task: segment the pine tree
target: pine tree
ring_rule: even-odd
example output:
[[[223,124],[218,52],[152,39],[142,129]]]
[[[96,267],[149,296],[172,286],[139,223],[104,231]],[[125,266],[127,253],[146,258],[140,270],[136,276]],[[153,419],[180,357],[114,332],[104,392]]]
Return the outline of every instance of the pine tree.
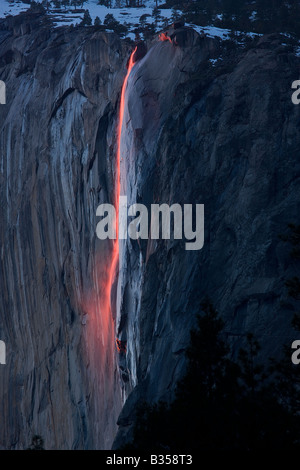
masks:
[[[108,30],[109,29],[114,30],[119,24],[119,23],[112,14],[108,14],[105,16],[104,23],[104,24]]]
[[[89,10],[85,10],[83,18],[80,24],[80,25],[84,26],[88,26],[92,25],[92,20],[90,15]]]
[[[45,450],[44,447],[44,442],[43,438],[39,435],[35,435],[32,437],[32,441],[28,449],[26,450]]]
[[[99,17],[100,16],[96,16],[95,20],[94,21],[94,26],[98,27],[101,26],[101,21]]]
[[[161,10],[157,9],[159,8],[154,8],[152,12],[152,18],[153,16],[155,23],[156,28],[158,23],[161,18]]]

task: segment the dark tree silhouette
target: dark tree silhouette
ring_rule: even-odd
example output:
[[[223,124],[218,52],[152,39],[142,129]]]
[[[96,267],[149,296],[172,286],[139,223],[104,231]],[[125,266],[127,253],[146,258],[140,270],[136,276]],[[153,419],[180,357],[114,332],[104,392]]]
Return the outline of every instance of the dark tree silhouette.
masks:
[[[45,450],[44,447],[44,442],[43,438],[39,435],[35,435],[32,437],[32,441],[28,449],[25,450]]]
[[[85,10],[83,18],[80,23],[80,25],[87,26],[93,25],[92,24],[92,20],[90,14],[88,10]]]
[[[248,335],[246,347],[241,351],[237,360],[232,359],[223,322],[209,300],[200,305],[202,311],[197,318],[197,328],[192,330],[190,345],[187,350],[187,369],[185,375],[178,385],[175,400],[169,404],[161,402],[156,404],[143,403],[138,409],[133,434],[133,442],[124,448],[160,452],[199,452],[203,450],[286,450],[299,448],[299,416],[282,401],[279,386],[283,376],[277,370],[277,376],[270,380],[270,371],[257,362],[259,344],[252,335]]]

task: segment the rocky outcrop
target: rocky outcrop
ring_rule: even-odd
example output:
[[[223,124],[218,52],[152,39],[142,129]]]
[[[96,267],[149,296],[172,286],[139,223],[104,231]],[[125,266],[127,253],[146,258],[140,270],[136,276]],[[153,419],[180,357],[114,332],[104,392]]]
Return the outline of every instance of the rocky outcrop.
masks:
[[[118,414],[120,428],[114,444],[115,448],[129,439],[137,400],[170,399],[185,364],[184,351],[203,295],[210,296],[226,321],[227,331],[237,348],[242,343],[244,333],[250,330],[257,334],[265,345],[264,354],[275,351],[289,334],[289,318],[280,305],[285,296],[283,283],[290,271],[288,254],[278,236],[298,214],[298,108],[291,103],[290,85],[298,76],[299,59],[295,55],[290,40],[273,37],[263,38],[246,49],[197,35],[189,30],[178,30],[171,42],[154,39],[140,56],[129,78],[122,141],[121,183],[129,203],[205,203],[205,245],[200,252],[185,251],[183,240],[129,242],[120,243],[120,275],[112,296],[117,305],[113,319],[101,316],[101,299],[112,244],[95,240],[96,208],[100,203],[113,201],[117,115],[121,87],[131,46],[113,34],[81,28],[52,28],[42,22],[32,30],[3,22],[0,29],[0,77],[7,85],[7,105],[0,107],[0,198],[1,202],[0,337],[7,344],[7,366],[0,366],[0,395],[1,411],[0,444],[3,448],[20,449],[28,446],[33,434],[41,434],[48,449],[110,448],[117,431]],[[116,353],[115,337],[126,343],[126,352]]]
[[[291,314],[283,304],[287,300],[284,282],[292,273],[288,252],[278,235],[285,232],[288,223],[297,220],[299,209],[299,135],[297,131],[299,111],[291,102],[291,83],[297,75],[298,60],[289,44],[282,45],[281,37],[270,36],[259,40],[247,51],[225,52],[225,43],[214,66],[209,66],[208,57],[217,57],[220,52],[215,41],[205,38],[181,47],[168,41],[153,44],[146,55],[134,68],[129,82],[127,128],[123,136],[124,159],[123,170],[123,188],[131,205],[133,201],[151,204],[155,202],[205,204],[205,243],[201,252],[185,251],[183,242],[176,240],[167,241],[127,242],[123,248],[123,259],[120,264],[122,338],[127,341],[126,363],[122,362],[122,368],[129,371],[129,381],[124,381],[124,387],[132,390],[119,418],[120,429],[114,444],[115,448],[130,440],[137,402],[172,398],[176,382],[184,372],[184,352],[189,340],[189,334],[202,299],[208,295],[225,320],[227,333],[236,351],[243,345],[246,333],[253,332],[262,344],[261,360],[278,354],[284,342],[293,339],[290,326]]]
[[[7,366],[1,366],[0,394],[2,423],[0,433],[0,444],[5,448],[19,449],[29,445],[33,434],[43,435],[46,449],[109,448],[116,431],[116,421],[121,408],[119,377],[115,362],[114,326],[111,319],[101,318],[101,280],[104,275],[108,246],[95,247],[96,208],[99,203],[111,200],[113,191],[112,156],[108,141],[113,141],[117,104],[124,74],[128,47],[120,42],[116,35],[64,28],[52,31],[45,25],[29,33],[15,30],[5,23],[2,27],[2,41],[0,47],[1,79],[5,81],[7,90],[7,106],[0,106],[1,150],[0,176],[1,186],[1,255],[0,336],[7,344]]]

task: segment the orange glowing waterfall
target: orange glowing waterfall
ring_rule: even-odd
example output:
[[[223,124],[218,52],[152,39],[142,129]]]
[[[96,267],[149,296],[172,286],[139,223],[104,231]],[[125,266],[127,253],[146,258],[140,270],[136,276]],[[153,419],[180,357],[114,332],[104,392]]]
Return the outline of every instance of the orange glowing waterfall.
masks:
[[[111,298],[118,267],[119,257],[119,200],[121,188],[120,173],[121,147],[121,138],[125,108],[125,95],[129,76],[134,65],[135,48],[130,57],[127,73],[122,86],[117,133],[117,151],[115,165],[115,181],[114,202],[116,217],[116,236],[111,250],[111,241],[103,242],[102,246],[95,254],[91,261],[92,265],[92,285],[83,289],[82,296],[80,302],[82,310],[87,317],[82,324],[86,324],[85,333],[89,368],[89,377],[91,388],[91,411],[99,420],[99,448],[107,449],[111,448],[113,437],[116,433],[116,422],[122,406],[121,392],[118,383],[118,370],[116,360],[116,350],[126,352],[126,344],[121,341],[116,345],[115,331]]]
[[[131,71],[135,63],[134,58],[135,53],[137,49],[136,46],[131,55],[129,60],[127,73],[124,80],[121,93],[120,105],[119,116],[118,133],[117,142],[117,157],[116,180],[115,206],[116,210],[116,241],[115,245],[119,246],[118,240],[119,236],[119,227],[118,223],[119,209],[120,185],[120,172],[121,150],[121,136],[122,132],[124,115],[125,107],[125,94],[128,81]]]
[[[101,356],[107,355],[109,349],[108,344],[115,346],[112,315],[111,295],[117,269],[119,257],[119,209],[120,187],[121,187],[120,176],[121,144],[121,138],[125,106],[125,94],[129,76],[134,65],[134,55],[137,48],[135,48],[130,57],[128,68],[123,84],[121,94],[117,134],[117,149],[115,175],[115,189],[114,204],[116,216],[115,225],[116,223],[116,238],[113,243],[112,253],[110,255],[107,251],[96,253],[94,260],[93,279],[93,292],[89,292],[88,296],[83,296],[82,306],[84,311],[90,315],[94,330],[102,343],[102,351]]]
[[[169,37],[167,32],[163,32],[159,34],[159,40],[162,41],[169,41],[172,45],[172,39]]]
[[[121,139],[125,107],[125,94],[128,81],[130,74],[135,62],[134,57],[137,48],[135,48],[132,53],[129,60],[127,73],[124,80],[121,92],[117,138],[117,155],[116,162],[115,185],[115,194],[114,203],[116,214],[116,239],[114,243],[110,267],[109,266],[107,280],[104,298],[104,310],[111,313],[111,293],[118,262],[119,258],[119,203],[121,182],[120,179],[121,144]]]

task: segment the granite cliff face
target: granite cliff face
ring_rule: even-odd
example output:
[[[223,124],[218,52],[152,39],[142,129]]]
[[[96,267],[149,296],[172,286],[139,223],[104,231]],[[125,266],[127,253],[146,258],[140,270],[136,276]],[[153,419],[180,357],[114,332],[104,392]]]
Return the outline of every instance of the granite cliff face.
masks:
[[[179,31],[173,42],[154,40],[147,45],[147,53],[134,65],[127,87],[125,117],[122,135],[121,194],[127,195],[129,204],[139,202],[148,205],[154,202],[205,204],[205,245],[199,252],[185,251],[183,241],[128,241],[120,243],[119,276],[112,295],[117,307],[112,318],[101,317],[101,297],[112,246],[95,238],[96,208],[101,202],[113,202],[117,119],[120,92],[131,47],[113,34],[81,29],[52,29],[40,19],[26,23],[25,15],[21,22],[2,22],[0,34],[0,77],[7,85],[7,105],[0,107],[0,197],[1,201],[0,338],[7,343],[7,366],[1,366],[0,397],[1,409],[0,446],[16,449],[27,447],[33,434],[41,434],[48,449],[102,448],[117,447],[129,437],[137,400],[170,399],[177,381],[184,371],[184,353],[200,302],[205,294],[210,296],[226,321],[226,328],[233,342],[239,347],[245,332],[252,331],[266,344],[265,353],[274,352],[290,334],[289,320],[280,303],[285,299],[284,280],[290,273],[289,256],[278,236],[298,214],[299,163],[298,108],[291,103],[291,82],[298,78],[299,59],[295,55],[292,45],[276,37],[263,38],[248,47],[231,49],[217,40],[201,37],[191,30]],[[128,342],[126,354],[118,354],[115,347],[115,337]],[[214,66],[208,59],[220,57]],[[120,412],[118,432],[116,423]]]
[[[256,46],[242,52],[225,52],[223,47],[215,68],[208,65],[207,59],[220,53],[218,43],[208,39],[189,40],[178,48],[168,42],[155,44],[132,72],[128,88],[128,124],[124,138],[127,165],[124,169],[124,190],[130,202],[204,203],[205,207],[205,246],[200,252],[185,251],[183,241],[149,241],[146,245],[129,242],[123,252],[119,282],[123,285],[121,312],[125,318],[123,336],[128,342],[127,363],[133,388],[119,418],[120,429],[114,444],[115,449],[129,438],[137,402],[141,400],[155,401],[172,397],[174,385],[184,369],[184,353],[201,299],[208,295],[226,320],[226,331],[237,351],[243,344],[245,333],[253,332],[262,342],[262,360],[279,352],[284,341],[292,339],[290,328],[291,314],[281,305],[287,301],[284,282],[293,271],[286,248],[278,236],[299,213],[299,136],[296,129],[300,111],[291,102],[290,88],[299,63],[291,45],[283,45],[280,37],[271,36],[259,39]]]
[[[115,359],[113,323],[99,315],[100,280],[104,270],[109,246],[102,247],[101,255],[95,247],[96,208],[99,203],[109,201],[113,191],[108,135],[113,139],[117,101],[126,66],[124,60],[127,50],[113,34],[86,34],[84,29],[80,31],[61,30],[51,31],[47,25],[41,25],[31,30],[1,32],[1,77],[7,88],[7,105],[1,107],[1,317],[0,335],[7,345],[7,365],[1,368],[1,417],[0,443],[3,447],[20,448],[28,446],[33,434],[42,434],[46,448],[109,448],[116,430],[116,420],[121,408],[121,403]]]

